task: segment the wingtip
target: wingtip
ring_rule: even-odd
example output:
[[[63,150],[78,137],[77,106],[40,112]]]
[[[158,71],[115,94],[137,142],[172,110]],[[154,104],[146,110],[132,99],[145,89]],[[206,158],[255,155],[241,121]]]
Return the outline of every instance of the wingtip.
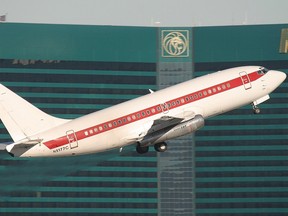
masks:
[[[4,143],[0,143],[0,150],[6,150],[6,147],[10,144]]]

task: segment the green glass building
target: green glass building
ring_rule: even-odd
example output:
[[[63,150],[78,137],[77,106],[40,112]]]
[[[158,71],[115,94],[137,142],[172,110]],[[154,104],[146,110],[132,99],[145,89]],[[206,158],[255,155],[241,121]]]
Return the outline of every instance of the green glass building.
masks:
[[[7,216],[56,215],[147,216],[241,216],[278,216],[288,214],[288,158],[287,135],[288,119],[288,109],[287,81],[271,94],[271,99],[260,105],[262,111],[260,115],[253,115],[251,105],[205,121],[207,125],[195,134],[169,141],[169,150],[163,154],[151,151],[147,154],[138,156],[133,146],[124,148],[121,153],[117,150],[91,155],[62,158],[11,158],[5,151],[0,151],[0,214]],[[199,76],[219,70],[236,66],[257,65],[288,72],[288,24],[270,25],[211,27],[138,27],[29,24],[0,23],[0,74],[2,83],[44,111],[55,116],[71,119],[150,93],[148,89],[157,90]],[[5,128],[1,123],[0,128],[0,142],[7,142],[11,140]],[[180,41],[180,50],[166,46],[173,37]]]

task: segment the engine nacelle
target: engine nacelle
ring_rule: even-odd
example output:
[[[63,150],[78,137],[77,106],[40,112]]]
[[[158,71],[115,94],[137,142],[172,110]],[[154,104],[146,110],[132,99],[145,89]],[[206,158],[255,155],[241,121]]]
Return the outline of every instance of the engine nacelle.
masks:
[[[204,118],[200,115],[196,115],[194,118],[179,124],[165,128],[161,130],[148,134],[139,142],[141,146],[145,146],[152,145],[158,143],[163,142],[167,140],[179,137],[185,135],[189,134],[198,130],[204,126]]]

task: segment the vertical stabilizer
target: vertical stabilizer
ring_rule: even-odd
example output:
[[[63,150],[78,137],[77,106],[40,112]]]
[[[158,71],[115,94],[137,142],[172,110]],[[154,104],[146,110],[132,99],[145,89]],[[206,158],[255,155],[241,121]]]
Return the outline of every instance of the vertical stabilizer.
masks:
[[[38,133],[39,132],[44,131],[69,121],[69,120],[62,119],[51,116],[45,113],[22,98],[1,84],[0,85],[0,117],[3,123],[8,131],[14,142],[18,141],[27,137]]]

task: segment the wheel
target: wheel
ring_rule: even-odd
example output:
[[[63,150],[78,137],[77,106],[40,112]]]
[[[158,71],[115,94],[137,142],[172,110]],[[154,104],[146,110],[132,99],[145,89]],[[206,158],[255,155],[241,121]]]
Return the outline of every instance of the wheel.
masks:
[[[162,143],[158,143],[154,145],[154,147],[155,151],[160,152],[165,152],[167,149],[167,143],[163,142]]]
[[[149,146],[145,146],[143,147],[138,144],[136,147],[136,149],[137,153],[142,154],[147,153],[149,150]]]
[[[262,111],[260,109],[256,104],[255,106],[252,102],[253,112],[254,114],[258,114]]]
[[[256,107],[254,110],[254,114],[259,114],[261,112],[260,108]]]

